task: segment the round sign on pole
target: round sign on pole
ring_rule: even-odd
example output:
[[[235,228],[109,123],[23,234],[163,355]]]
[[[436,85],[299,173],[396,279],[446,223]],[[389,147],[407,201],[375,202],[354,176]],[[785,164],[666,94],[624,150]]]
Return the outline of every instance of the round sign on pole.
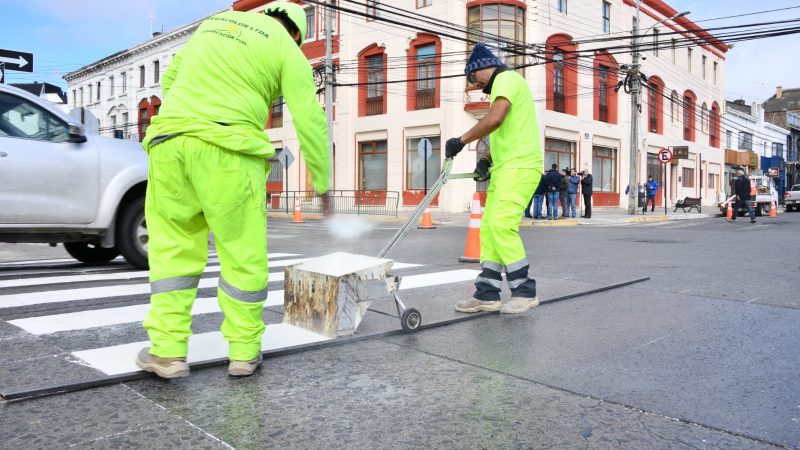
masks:
[[[426,160],[430,158],[432,154],[432,144],[430,140],[426,138],[421,138],[418,144],[418,154],[421,159]]]
[[[662,148],[658,153],[658,159],[660,163],[665,164],[669,163],[672,159],[672,152],[667,148]]]

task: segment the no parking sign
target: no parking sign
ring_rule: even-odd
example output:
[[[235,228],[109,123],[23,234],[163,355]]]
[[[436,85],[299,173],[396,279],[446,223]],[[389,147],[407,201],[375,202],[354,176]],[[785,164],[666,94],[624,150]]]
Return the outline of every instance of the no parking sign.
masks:
[[[660,163],[665,164],[669,163],[672,159],[673,155],[670,149],[666,148],[662,148],[658,153],[658,159]]]

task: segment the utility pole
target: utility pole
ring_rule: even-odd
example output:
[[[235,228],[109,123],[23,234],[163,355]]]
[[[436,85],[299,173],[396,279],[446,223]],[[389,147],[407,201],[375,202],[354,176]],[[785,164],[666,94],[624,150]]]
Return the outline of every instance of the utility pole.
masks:
[[[334,179],[334,150],[332,126],[333,100],[333,82],[332,41],[333,17],[333,10],[334,0],[329,0],[324,10],[325,20],[325,109],[327,124],[329,147],[329,152],[331,164],[330,171],[330,179],[332,184]],[[331,185],[331,190],[335,189],[335,185]]]
[[[640,21],[640,0],[636,1],[636,19],[633,26],[632,47],[632,61],[629,73],[631,84],[630,88],[631,108],[630,161],[628,191],[628,215],[635,215],[638,205],[638,167],[639,163],[638,152],[638,138],[639,104],[640,78],[639,65],[638,40]]]

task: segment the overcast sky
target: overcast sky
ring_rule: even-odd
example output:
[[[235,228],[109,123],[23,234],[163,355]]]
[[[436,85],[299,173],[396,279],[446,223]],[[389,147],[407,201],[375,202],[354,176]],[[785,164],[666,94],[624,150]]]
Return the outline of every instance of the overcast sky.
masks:
[[[218,10],[230,7],[232,0],[0,0],[3,22],[0,32],[0,48],[34,53],[35,73],[7,71],[7,82],[46,81],[66,88],[66,84],[61,77],[66,73],[147,40],[153,31],[169,31]],[[728,52],[725,67],[725,87],[727,99],[743,98],[748,102],[763,101],[774,93],[775,86],[800,87],[800,34],[791,36],[738,43]],[[712,21],[702,20],[745,13],[796,6],[800,6],[800,1],[771,0],[667,0],[678,11],[691,10],[690,18],[703,27],[721,26],[800,17],[800,8],[775,13]]]

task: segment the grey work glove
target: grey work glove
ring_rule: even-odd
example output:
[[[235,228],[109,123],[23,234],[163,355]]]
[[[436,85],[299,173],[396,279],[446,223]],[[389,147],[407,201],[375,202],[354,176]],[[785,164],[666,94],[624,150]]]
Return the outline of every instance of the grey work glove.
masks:
[[[482,157],[478,162],[474,171],[475,173],[474,180],[480,182],[488,181],[490,178],[490,168],[491,164],[488,159]]]
[[[445,150],[446,158],[452,158],[455,156],[464,148],[465,144],[462,142],[460,137],[454,137],[456,138],[451,138],[446,141]]]

